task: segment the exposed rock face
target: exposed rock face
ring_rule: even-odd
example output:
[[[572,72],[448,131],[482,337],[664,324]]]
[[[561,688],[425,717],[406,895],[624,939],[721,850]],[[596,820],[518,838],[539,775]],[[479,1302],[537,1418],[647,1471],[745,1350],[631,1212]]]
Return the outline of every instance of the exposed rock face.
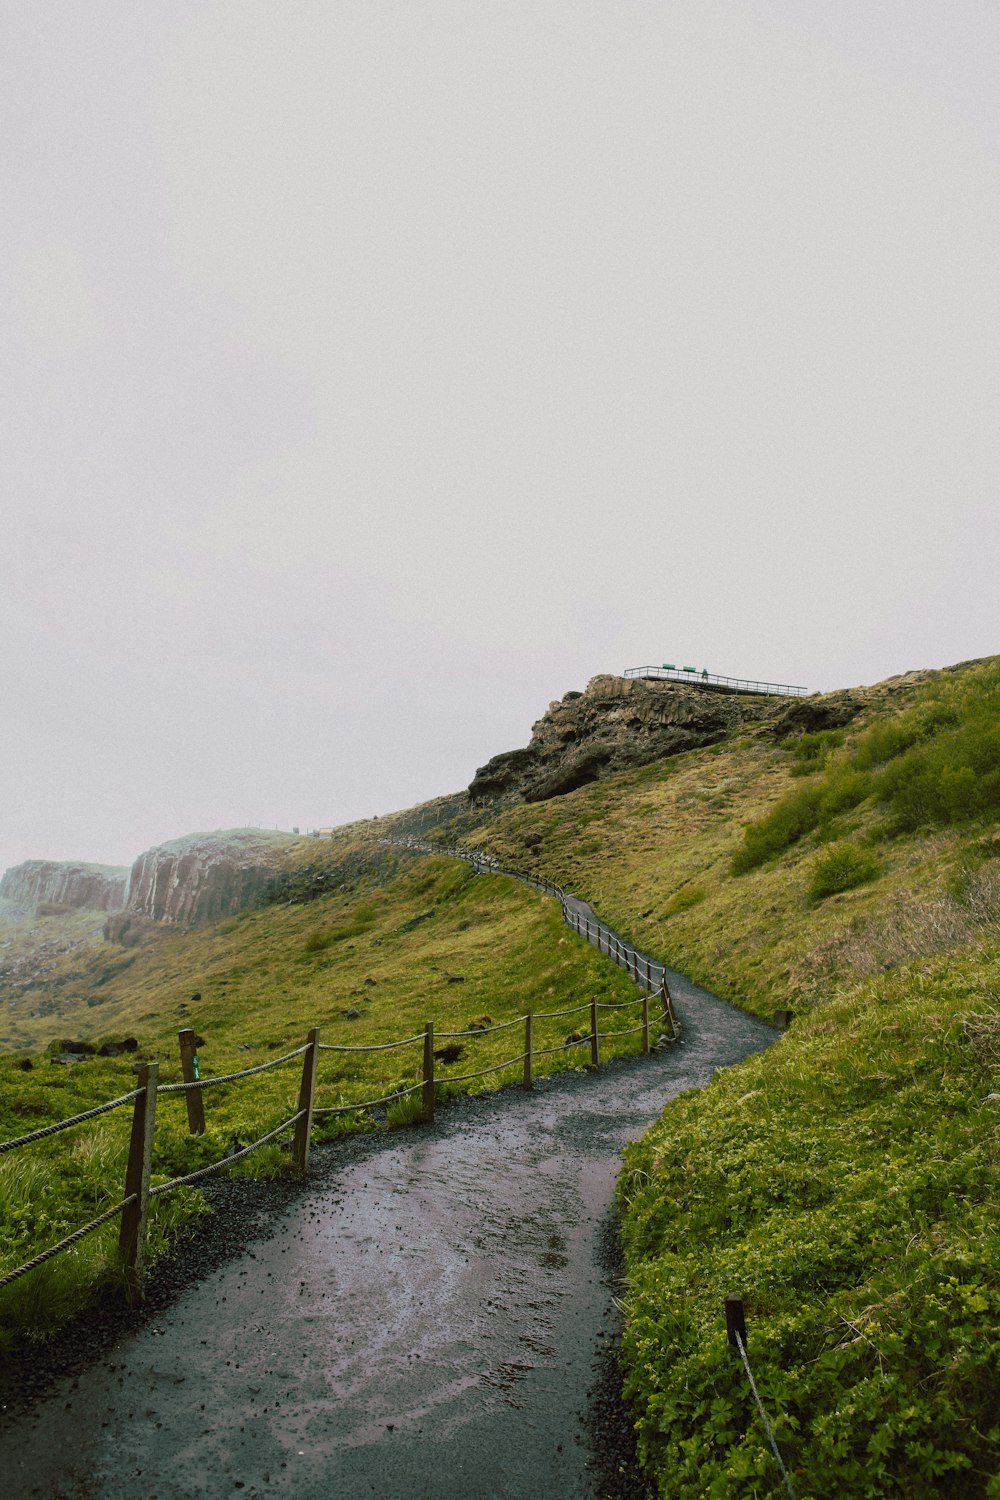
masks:
[[[81,863],[31,860],[9,869],[0,881],[0,897],[19,906],[35,909],[45,904],[56,906],[115,912],[123,906],[128,872],[127,867],[113,867]]]
[[[858,714],[862,706],[859,696],[849,691],[842,690],[819,697],[796,699],[781,710],[774,720],[773,731],[774,737],[780,741],[796,735],[842,728]]]
[[[239,829],[206,834],[193,834],[146,851],[135,860],[129,876],[123,911],[105,924],[105,936],[115,941],[133,939],[147,921],[184,925],[209,922],[233,914],[263,899],[284,854],[296,841],[291,836],[254,829]]]
[[[571,692],[549,706],[547,713],[534,725],[528,747],[498,755],[478,770],[468,790],[470,798],[520,798],[535,802],[557,796],[616,772],[637,767],[668,756],[716,742],[737,726],[755,720],[773,719],[787,707],[787,700],[721,693],[672,681],[643,680],[606,675],[592,678],[584,693]]]

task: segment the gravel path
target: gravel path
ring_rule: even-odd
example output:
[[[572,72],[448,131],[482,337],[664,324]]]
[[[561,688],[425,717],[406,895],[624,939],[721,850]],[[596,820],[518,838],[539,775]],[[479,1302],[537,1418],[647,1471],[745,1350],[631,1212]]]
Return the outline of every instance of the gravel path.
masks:
[[[230,1494],[440,1500],[534,1496],[587,1500],[642,1494],[629,1451],[629,1424],[618,1397],[614,1245],[610,1208],[621,1148],[658,1116],[666,1100],[773,1041],[774,1030],[667,971],[683,1028],[681,1043],[644,1058],[542,1081],[532,1094],[512,1088],[440,1109],[434,1126],[353,1139],[314,1151],[307,1187],[219,1182],[212,1187],[219,1212],[153,1281],[144,1311],[85,1317],[60,1345],[61,1378],[43,1362],[1,1388],[0,1468],[4,1497],[159,1497],[163,1500]]]

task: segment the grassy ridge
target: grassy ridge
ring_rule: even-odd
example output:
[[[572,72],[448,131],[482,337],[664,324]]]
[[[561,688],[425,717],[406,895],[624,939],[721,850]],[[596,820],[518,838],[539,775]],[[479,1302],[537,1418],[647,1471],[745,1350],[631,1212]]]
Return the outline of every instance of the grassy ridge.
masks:
[[[483,832],[484,840],[515,865],[532,855],[549,876],[588,898],[615,927],[711,988],[764,1016],[790,1005],[798,1020],[775,1047],[668,1106],[661,1121],[627,1154],[619,1189],[628,1277],[626,1355],[642,1455],[655,1490],[664,1497],[777,1497],[785,1492],[738,1365],[726,1347],[721,1299],[733,1290],[746,1297],[754,1367],[801,1500],[853,1496],[999,1496],[1000,1221],[996,1190],[1000,1108],[1000,868],[994,772],[1000,665],[994,661],[873,695],[848,730],[780,742],[760,731],[577,791],[545,806],[517,808]]]
[[[162,1083],[180,1080],[177,1029],[192,1025],[204,1039],[199,1051],[203,1077],[239,1070],[295,1048],[315,1024],[326,1042],[368,1045],[415,1035],[430,1020],[440,1029],[463,1030],[470,1021],[495,1021],[584,1001],[633,999],[629,980],[563,927],[557,904],[503,876],[478,877],[455,860],[404,857],[397,867],[375,859],[355,888],[302,904],[251,911],[212,927],[187,931],[162,929],[117,972],[102,949],[74,969],[74,991],[101,996],[101,1005],[82,1009],[92,1039],[135,1031],[143,1059],[160,1061]],[[131,1110],[126,1109],[0,1158],[0,1276],[120,1199]],[[182,1096],[164,1097],[158,1106],[154,1183],[221,1158],[234,1142],[248,1144],[294,1113],[300,1066],[298,1060],[255,1077],[205,1091],[207,1134],[190,1138]],[[0,1058],[0,1139],[12,1138],[130,1091],[133,1058],[96,1059],[67,1067],[50,1065],[44,1054],[19,1052]],[[114,1272],[116,1222],[0,1293],[0,1339],[52,1330]],[[384,1096],[418,1081],[422,1048],[418,1045],[385,1053],[321,1054],[317,1098],[319,1108]],[[439,1062],[437,1077],[446,1095],[448,1075],[473,1071],[520,1053],[523,1036],[514,1028],[485,1038],[460,1040],[462,1054],[452,1063]],[[205,1209],[197,1190],[183,1189],[154,1199],[152,1258]],[[535,1046],[560,1045],[582,1017],[536,1023]],[[372,1120],[360,1113],[317,1122],[318,1140],[351,1128],[372,1128]],[[269,1146],[235,1171],[280,1171],[283,1155]],[[456,1088],[483,1090],[520,1079],[520,1064]],[[583,1064],[587,1049],[575,1049],[540,1062],[539,1073]],[[636,1019],[632,1010],[603,1012],[601,1030],[623,1029]],[[611,1053],[636,1051],[636,1037],[603,1044]]]
[[[651,1483],[663,1497],[775,1497],[785,1492],[724,1339],[720,1298],[736,1289],[746,1297],[754,1368],[802,1500],[846,1496],[1000,1496],[997,1314],[1000,1309],[1000,1241],[996,1189],[1000,1080],[1000,865],[993,777],[1000,665],[995,661],[862,694],[860,715],[846,728],[778,740],[768,726],[537,805],[516,807],[482,825],[479,839],[513,867],[538,869],[589,900],[621,933],[759,1015],[790,1005],[798,1018],[777,1046],[669,1105],[661,1122],[628,1154],[619,1186],[627,1264],[628,1379]],[[454,1028],[596,994],[624,999],[628,982],[563,930],[552,902],[446,861],[367,865],[360,848],[329,852],[341,891],[224,923],[208,933],[163,933],[88,991],[86,964],[68,956],[61,994],[99,995],[91,1032],[136,1029],[149,1055],[172,1056],[177,1026],[192,1024],[206,1037],[202,1063],[220,1073],[296,1044],[313,1023],[331,1040],[381,1040],[418,1030],[426,1018]],[[237,1084],[216,1091],[205,1145],[188,1140],[179,1122],[164,1136],[162,1167],[185,1165],[285,1118],[294,1086],[266,1073],[270,1114],[248,1116]],[[0,1065],[1,1100],[19,1096],[25,1120],[67,1113],[71,1093],[97,1082],[98,1065],[43,1082]],[[93,1196],[86,1153],[56,1172],[49,1199],[58,1217],[71,1181]],[[416,1076],[410,1062],[390,1053],[357,1086],[399,1087]],[[306,852],[287,889],[295,903],[331,879]],[[327,1102],[355,1097],[334,1062],[320,1075]],[[128,1069],[108,1063],[100,1097],[128,1086]],[[38,1193],[17,1200],[29,1217]]]

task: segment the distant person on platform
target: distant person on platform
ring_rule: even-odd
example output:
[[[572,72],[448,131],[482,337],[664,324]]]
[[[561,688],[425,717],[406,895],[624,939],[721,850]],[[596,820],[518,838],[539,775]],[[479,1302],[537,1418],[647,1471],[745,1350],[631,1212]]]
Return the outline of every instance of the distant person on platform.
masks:
[[[701,675],[702,679],[707,681],[709,675],[707,669],[703,669]]]

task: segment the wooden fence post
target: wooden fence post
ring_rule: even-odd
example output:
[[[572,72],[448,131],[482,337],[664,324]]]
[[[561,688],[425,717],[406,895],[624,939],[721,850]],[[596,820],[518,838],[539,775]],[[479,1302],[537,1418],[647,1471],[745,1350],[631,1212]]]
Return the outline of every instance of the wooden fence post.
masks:
[[[648,1055],[650,1051],[649,1001],[648,991],[644,991],[642,997],[642,1049],[644,1055]]]
[[[590,1006],[591,1016],[591,1061],[594,1067],[598,1067],[600,1063],[600,1042],[598,1028],[597,1003],[596,998],[592,998]]]
[[[650,991],[652,987],[651,967],[650,960],[647,958],[645,962],[645,982],[646,990]]]
[[[318,1058],[319,1028],[314,1028],[309,1031],[307,1039],[307,1049],[303,1057],[303,1067],[298,1102],[299,1117],[294,1128],[292,1155],[295,1165],[304,1172],[308,1165],[313,1108]]]
[[[673,1000],[668,987],[667,992],[667,1001],[671,1025],[676,1036],[679,1029]]]
[[[676,1033],[671,1001],[665,971],[664,972],[661,981],[660,995],[663,1009],[663,1021],[671,1039],[675,1038]]]
[[[744,1303],[740,1297],[731,1294],[725,1297],[724,1302],[728,1342],[731,1347],[738,1350],[737,1333],[745,1349],[747,1340]]]
[[[196,1048],[197,1040],[195,1031],[189,1028],[179,1031],[180,1055],[183,1081],[189,1084],[200,1080],[200,1067]],[[190,1135],[202,1135],[206,1132],[203,1091],[199,1089],[189,1089],[185,1093],[189,1131]]]
[[[525,1028],[523,1086],[525,1090],[531,1090],[533,1086],[533,1011],[529,1008],[525,1017]]]
[[[423,1051],[423,1083],[422,1096],[423,1118],[426,1123],[432,1122],[434,1117],[435,1099],[434,1058],[434,1027],[432,1022],[428,1022],[425,1027]]]
[[[153,1063],[139,1067],[137,1082],[140,1092],[135,1100],[124,1192],[126,1198],[135,1195],[134,1200],[123,1209],[120,1227],[119,1248],[125,1293],[129,1301],[141,1301],[145,1258],[151,1164],[155,1122],[158,1064]]]

